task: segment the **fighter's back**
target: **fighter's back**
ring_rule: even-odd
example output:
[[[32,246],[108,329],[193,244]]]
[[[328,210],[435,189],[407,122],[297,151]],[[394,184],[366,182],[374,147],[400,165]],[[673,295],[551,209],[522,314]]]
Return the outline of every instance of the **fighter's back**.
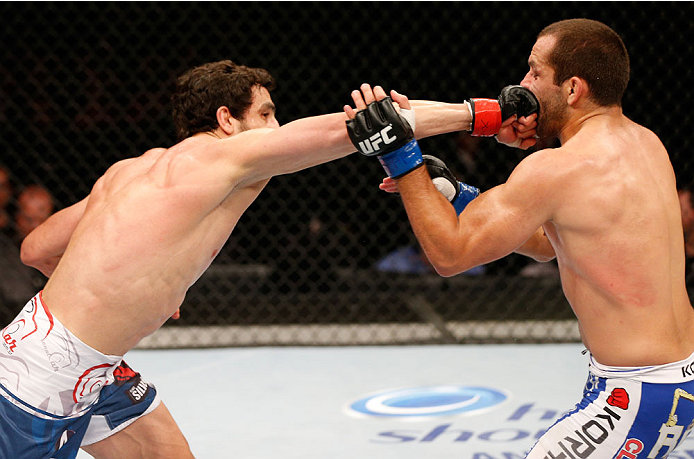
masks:
[[[240,216],[264,187],[266,180],[249,186],[234,188],[227,177],[206,163],[206,144],[193,137],[169,149],[154,149],[140,157],[115,163],[94,185],[82,217],[74,231],[64,255],[44,289],[43,297],[53,314],[78,337],[103,353],[123,354],[143,337],[155,330],[174,313],[183,300],[187,289],[207,268],[228,238]]]
[[[684,259],[681,220],[674,175],[667,152],[655,134],[622,116],[621,111],[615,116],[601,116],[585,122],[578,133],[553,154],[563,156],[562,186],[558,191],[559,201],[553,220],[544,226],[557,255],[564,291],[581,323],[583,340],[600,363],[617,366],[642,366],[676,361],[688,357],[694,349],[694,317],[684,283]]]

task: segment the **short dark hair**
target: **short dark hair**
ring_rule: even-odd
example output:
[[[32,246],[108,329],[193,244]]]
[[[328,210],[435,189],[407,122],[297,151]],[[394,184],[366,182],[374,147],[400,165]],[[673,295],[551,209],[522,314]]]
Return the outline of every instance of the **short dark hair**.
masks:
[[[623,95],[628,84],[630,71],[629,58],[625,45],[617,33],[605,24],[594,20],[584,19],[568,19],[551,24],[542,30],[537,37],[550,36],[557,38],[549,57],[549,63],[555,72],[555,84],[559,85],[574,75],[585,80],[589,86],[591,99],[601,106],[621,105]]]
[[[275,88],[275,80],[267,71],[261,68],[252,68],[236,64],[230,60],[224,60],[199,66],[187,71],[177,79],[175,92],[172,97],[173,113],[173,119],[179,141],[199,132],[212,131],[218,127],[216,116],[217,109],[221,106],[226,106],[235,119],[243,119],[252,102],[252,88],[256,86],[265,87],[269,92]]]

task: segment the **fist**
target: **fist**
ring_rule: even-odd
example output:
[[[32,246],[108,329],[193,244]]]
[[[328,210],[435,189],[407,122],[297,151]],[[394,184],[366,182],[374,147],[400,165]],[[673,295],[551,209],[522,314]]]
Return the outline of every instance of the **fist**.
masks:
[[[506,120],[516,114],[518,118],[522,117],[526,117],[534,113],[538,113],[540,108],[538,100],[531,91],[519,85],[510,85],[503,88],[498,98],[502,114],[502,120]]]

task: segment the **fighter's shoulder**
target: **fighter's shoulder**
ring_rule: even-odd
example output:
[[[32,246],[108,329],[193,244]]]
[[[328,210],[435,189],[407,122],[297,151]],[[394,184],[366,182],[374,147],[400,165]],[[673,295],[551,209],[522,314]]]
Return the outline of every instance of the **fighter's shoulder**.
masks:
[[[571,152],[565,147],[541,149],[530,154],[520,161],[514,170],[511,176],[524,177],[535,182],[551,182],[563,180],[566,175],[575,171],[575,164],[571,159]]]
[[[118,179],[123,176],[128,176],[139,173],[144,170],[148,170],[162,155],[168,149],[162,148],[155,148],[150,150],[139,156],[131,157],[120,160],[112,164],[97,181],[94,188],[97,188]]]
[[[153,148],[138,156],[131,157],[125,158],[116,162],[110,166],[108,170],[115,171],[134,163],[151,162],[155,161],[163,155],[167,150],[166,148],[159,147],[157,148]]]
[[[644,126],[630,120],[633,124],[633,131],[635,131],[635,135],[632,135],[632,138],[636,138],[640,142],[644,144],[653,146],[655,148],[665,148],[661,140],[657,134],[650,129]]]
[[[158,158],[162,155],[167,151],[167,148],[160,147],[156,147],[148,150],[142,155],[141,154],[140,158],[154,159]],[[130,158],[133,159],[137,159],[135,158]]]

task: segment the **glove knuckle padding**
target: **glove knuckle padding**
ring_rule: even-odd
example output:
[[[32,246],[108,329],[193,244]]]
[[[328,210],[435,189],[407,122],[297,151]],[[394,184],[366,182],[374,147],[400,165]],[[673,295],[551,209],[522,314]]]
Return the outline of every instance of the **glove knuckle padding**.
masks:
[[[379,101],[375,101],[367,105],[366,109],[357,112],[354,120],[347,120],[347,128],[350,139],[362,154],[369,156],[378,155],[380,156],[399,149],[415,138],[409,123],[396,111],[390,96]]]
[[[431,178],[439,177],[443,177],[453,182],[457,181],[450,170],[449,170],[444,162],[438,158],[430,155],[423,155],[423,159],[428,171]]]
[[[459,182],[454,175],[442,160],[430,155],[422,155],[422,158],[432,181],[437,189],[453,206],[458,216],[468,204],[479,195],[479,189],[475,187]]]
[[[453,201],[456,197],[458,192],[457,180],[450,170],[442,160],[430,155],[423,155],[424,163],[430,176],[436,187],[449,201]]]
[[[412,128],[406,119],[397,112],[390,97],[385,97],[384,99],[370,103],[365,110],[359,111],[354,119],[363,119],[365,123],[351,123],[349,119],[346,124],[349,137],[352,143],[360,153],[366,156],[377,156],[386,173],[392,178],[398,178],[423,165],[421,151],[414,136]]]
[[[368,118],[370,122],[370,127],[374,127],[378,129],[382,127],[387,124],[385,116],[381,108],[381,105],[379,101],[374,101],[367,105]]]
[[[498,98],[494,99],[475,98],[469,100],[470,108],[472,116],[472,136],[490,136],[498,134],[503,122],[513,115],[523,117],[539,111],[539,102],[533,93],[529,90],[519,85],[510,85],[503,88]]]
[[[539,103],[535,95],[529,90],[519,85],[510,85],[503,88],[499,96],[499,102],[502,112],[502,119],[505,120],[509,117],[515,114],[519,117],[523,117],[528,116],[539,111]]]

